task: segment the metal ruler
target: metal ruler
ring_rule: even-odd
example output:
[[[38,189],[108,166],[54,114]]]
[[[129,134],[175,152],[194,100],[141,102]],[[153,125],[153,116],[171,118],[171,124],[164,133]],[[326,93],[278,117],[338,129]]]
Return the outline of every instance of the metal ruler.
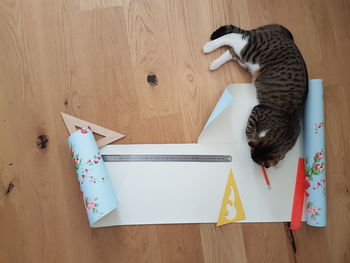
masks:
[[[176,155],[154,154],[142,154],[136,155],[132,154],[128,155],[128,154],[122,155],[115,154],[111,155],[102,155],[102,159],[106,162],[232,162],[232,155]]]

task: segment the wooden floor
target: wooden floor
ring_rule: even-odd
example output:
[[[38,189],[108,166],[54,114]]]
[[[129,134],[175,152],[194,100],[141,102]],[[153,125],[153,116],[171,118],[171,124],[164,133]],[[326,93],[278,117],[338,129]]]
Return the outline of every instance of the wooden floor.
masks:
[[[272,0],[232,0],[221,1],[207,0],[147,0],[0,0],[0,212],[0,262],[153,262],[350,262],[350,132],[350,83],[349,72],[350,50],[350,2],[346,0]],[[201,50],[213,30],[224,24],[233,24],[249,29],[268,23],[280,23],[290,28],[307,64],[310,78],[323,78],[325,86],[326,133],[328,190],[328,225],[325,229],[304,226],[295,233],[296,253],[292,249],[289,232],[284,223],[268,224],[231,224],[218,228],[213,224],[133,226],[92,229],[88,226],[67,144],[68,133],[58,112],[65,112],[127,135],[120,143],[186,143],[195,142],[217,100],[228,83],[251,82],[249,75],[231,61],[215,72],[209,72],[208,66],[223,50],[205,56]],[[42,149],[37,145],[40,134],[48,138],[47,147]],[[159,84],[151,86],[147,82],[147,76],[155,74]]]

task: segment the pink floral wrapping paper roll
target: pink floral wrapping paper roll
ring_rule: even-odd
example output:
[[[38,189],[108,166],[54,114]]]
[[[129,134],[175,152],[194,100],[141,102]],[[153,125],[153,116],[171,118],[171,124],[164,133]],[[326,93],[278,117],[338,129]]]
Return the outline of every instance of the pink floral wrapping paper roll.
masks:
[[[319,79],[309,80],[309,91],[306,103],[304,123],[304,146],[305,160],[306,182],[306,221],[308,225],[321,227],[326,226],[326,181],[325,162],[324,139],[324,121],[323,98],[323,89],[322,80]]]
[[[83,201],[88,219],[91,226],[93,227],[96,222],[118,207],[118,202],[112,185],[101,155],[98,148],[92,132],[89,128],[82,128],[73,133],[68,139],[71,154],[76,172],[76,175],[79,182]]]

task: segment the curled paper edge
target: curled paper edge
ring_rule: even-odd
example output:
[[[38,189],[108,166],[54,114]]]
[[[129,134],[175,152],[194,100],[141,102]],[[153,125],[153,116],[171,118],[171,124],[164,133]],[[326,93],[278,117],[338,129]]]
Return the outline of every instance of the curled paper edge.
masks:
[[[89,223],[91,227],[97,222],[117,208],[118,202],[115,193],[105,166],[103,160],[99,154],[99,150],[95,139],[90,128],[81,128],[69,136],[68,141],[76,171],[78,180],[80,185],[80,189],[83,195],[84,204]],[[92,180],[84,173],[88,172],[93,175]],[[88,151],[92,156],[86,159],[81,158],[86,156]],[[104,208],[103,213],[99,210],[101,206]],[[96,171],[96,175],[92,173]],[[104,181],[97,181],[102,179]],[[77,142],[79,147],[76,146]],[[99,200],[97,196],[97,195],[99,195]]]

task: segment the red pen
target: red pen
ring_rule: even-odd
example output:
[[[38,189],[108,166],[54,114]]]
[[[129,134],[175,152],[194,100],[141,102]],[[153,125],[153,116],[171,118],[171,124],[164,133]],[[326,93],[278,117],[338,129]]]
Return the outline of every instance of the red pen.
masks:
[[[267,185],[270,190],[270,183],[267,175],[266,170],[264,166],[260,166],[262,167],[263,174]]]

